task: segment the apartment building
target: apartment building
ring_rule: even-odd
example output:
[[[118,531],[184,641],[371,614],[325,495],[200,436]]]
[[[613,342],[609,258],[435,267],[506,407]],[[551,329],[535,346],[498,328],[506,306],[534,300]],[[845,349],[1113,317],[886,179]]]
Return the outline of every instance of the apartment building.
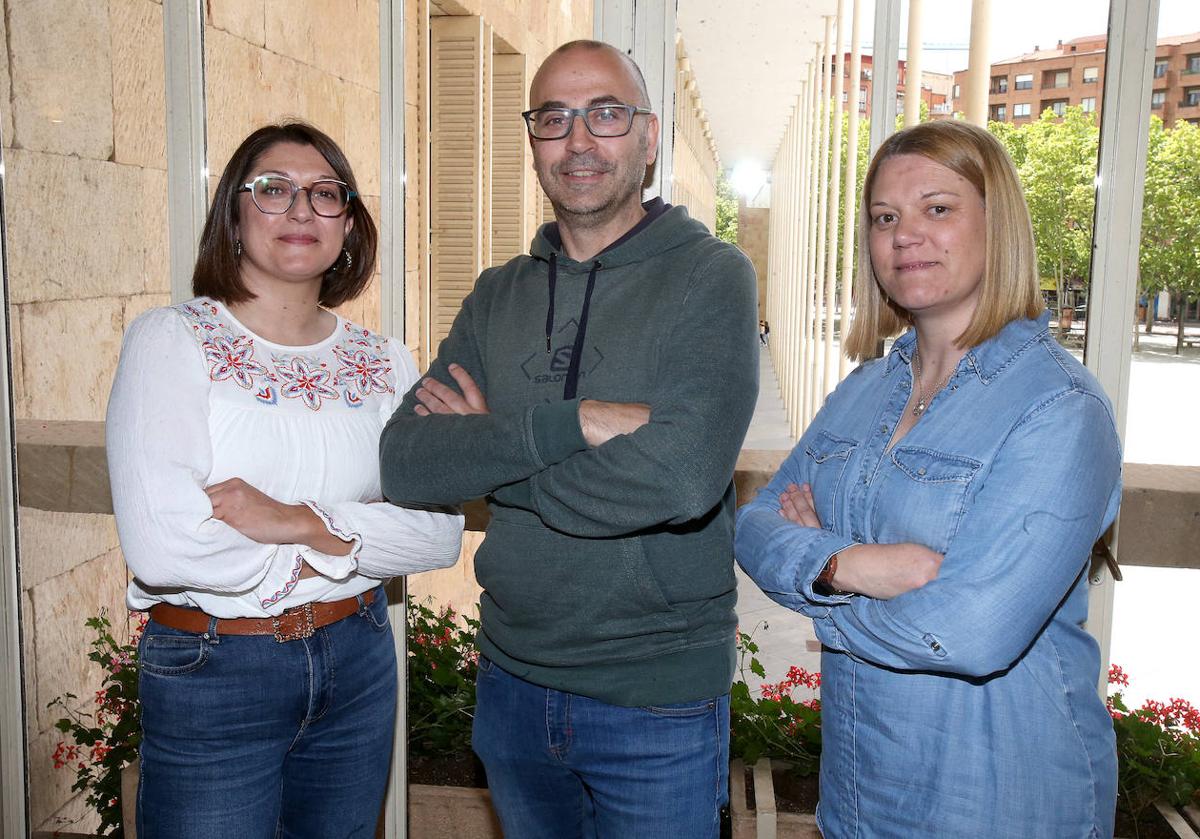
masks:
[[[1073,39],[1044,50],[1036,46],[1032,52],[991,64],[989,91],[989,120],[1021,124],[1037,118],[1048,109],[1061,116],[1069,105],[1079,106],[1086,112],[1095,112],[1098,121],[1102,103],[1107,39],[1103,34]],[[1169,126],[1180,119],[1200,124],[1200,33],[1163,37],[1157,41],[1150,108]],[[951,101],[955,110],[962,109],[959,101],[967,70],[955,72]]]
[[[921,76],[921,96],[928,106],[930,117],[934,119],[946,118],[954,112],[951,106],[951,88],[954,80],[950,74],[922,71]],[[873,94],[873,73],[872,56],[864,54],[861,58],[859,109],[861,116],[870,113]],[[896,87],[897,111],[902,113],[904,108],[905,88],[907,76],[907,68],[905,60],[898,60],[898,79]],[[848,110],[850,83],[848,79],[849,73],[850,53],[845,53],[839,63],[845,83],[841,106],[843,111]]]

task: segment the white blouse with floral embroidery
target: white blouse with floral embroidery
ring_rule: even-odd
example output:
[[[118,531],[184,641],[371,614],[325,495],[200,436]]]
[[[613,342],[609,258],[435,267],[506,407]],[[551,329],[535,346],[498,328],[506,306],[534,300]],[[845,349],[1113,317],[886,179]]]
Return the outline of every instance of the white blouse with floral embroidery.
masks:
[[[114,508],[122,548],[133,577],[126,596],[130,609],[146,609],[160,601],[199,608],[216,617],[270,616],[306,602],[337,600],[369,590],[385,578],[454,564],[459,555],[463,517],[401,508],[381,500],[377,444],[382,427],[419,374],[406,347],[339,318],[334,332],[321,343],[299,347],[278,345],[250,333],[220,303],[200,297],[185,304],[149,311],[135,320],[126,334],[107,413],[107,447]],[[328,555],[304,545],[261,544],[214,518],[205,487],[237,476],[279,502],[308,504],[332,533],[354,544],[348,556]],[[305,560],[322,576],[298,579]]]

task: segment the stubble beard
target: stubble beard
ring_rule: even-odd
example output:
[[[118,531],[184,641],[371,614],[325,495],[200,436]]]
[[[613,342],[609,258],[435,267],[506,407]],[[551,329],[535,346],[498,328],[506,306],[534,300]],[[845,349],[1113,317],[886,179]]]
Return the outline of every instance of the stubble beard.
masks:
[[[554,209],[556,220],[581,228],[601,227],[625,211],[632,202],[640,205],[642,185],[647,168],[644,162],[648,146],[645,131],[640,134],[635,158],[631,158],[629,167],[623,171],[621,163],[607,165],[590,155],[580,155],[551,167],[548,171],[539,166],[537,172],[541,184]],[[610,196],[575,195],[570,188],[555,178],[560,173],[580,168],[618,173]],[[587,201],[591,197],[594,204]]]

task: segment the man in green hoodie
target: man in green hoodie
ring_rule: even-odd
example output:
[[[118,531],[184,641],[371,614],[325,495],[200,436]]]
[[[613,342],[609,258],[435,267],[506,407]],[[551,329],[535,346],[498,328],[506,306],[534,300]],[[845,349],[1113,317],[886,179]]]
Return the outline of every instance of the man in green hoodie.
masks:
[[[389,422],[381,440],[383,491],[396,504],[451,505],[486,495],[493,516],[475,562],[481,594],[480,667],[473,745],[485,765],[494,803],[508,837],[715,838],[727,792],[728,694],[734,669],[733,470],[756,400],[758,363],[754,272],[739,250],[716,239],[682,207],[640,200],[646,167],[655,161],[659,130],[640,71],[628,56],[605,44],[579,40],[553,52],[534,77],[526,119],[537,174],[558,220],[539,229],[528,254],[483,272],[438,351],[438,357]]]

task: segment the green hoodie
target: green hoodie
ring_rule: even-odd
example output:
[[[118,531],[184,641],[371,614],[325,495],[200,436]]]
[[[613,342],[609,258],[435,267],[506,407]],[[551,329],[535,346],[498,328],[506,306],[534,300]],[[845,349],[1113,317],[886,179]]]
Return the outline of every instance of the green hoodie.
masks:
[[[510,673],[537,684],[627,706],[684,702],[727,693],[733,675],[736,591],[733,564],[734,467],[757,397],[758,352],[755,273],[738,249],[713,237],[680,206],[666,208],[657,200],[648,204],[649,219],[586,264],[573,261],[560,250],[555,224],[540,228],[530,253],[481,273],[427,374],[454,387],[446,366],[455,361],[470,373],[489,401],[489,415],[418,417],[412,390],[384,429],[380,443],[384,496],[401,505],[452,505],[487,495],[492,518],[475,560],[481,595],[480,651]],[[650,421],[636,431],[589,449],[579,428],[578,401],[583,398],[651,405]]]

